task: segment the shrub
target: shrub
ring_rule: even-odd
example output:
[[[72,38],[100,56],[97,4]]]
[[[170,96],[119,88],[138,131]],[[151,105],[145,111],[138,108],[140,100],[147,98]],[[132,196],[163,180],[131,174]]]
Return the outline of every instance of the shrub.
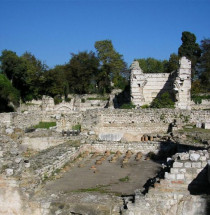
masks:
[[[65,98],[65,102],[71,102],[71,98]]]
[[[210,95],[201,95],[203,96],[197,95],[192,95],[191,99],[196,103],[194,104],[201,104],[203,99],[205,99],[210,100]]]
[[[62,102],[62,98],[59,96],[55,96],[54,99],[54,104],[56,105]]]
[[[143,109],[149,108],[149,105],[147,104],[143,105],[140,107]]]
[[[133,103],[132,105],[132,102],[124,104],[119,108],[124,109],[132,109],[136,107]]]
[[[85,103],[85,99],[83,97],[81,100],[82,103]]]
[[[166,92],[160,95],[160,96],[155,98],[152,102],[150,107],[153,108],[173,108],[175,107],[175,103],[172,98],[172,96],[168,93],[170,92]]]

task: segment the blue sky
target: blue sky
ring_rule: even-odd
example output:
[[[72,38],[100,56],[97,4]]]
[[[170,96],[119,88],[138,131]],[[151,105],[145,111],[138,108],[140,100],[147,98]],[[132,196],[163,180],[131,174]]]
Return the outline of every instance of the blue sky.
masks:
[[[210,0],[0,0],[0,51],[7,49],[15,51],[19,55],[23,54],[27,50],[51,67],[68,62],[70,58],[70,53],[77,53],[80,51],[91,50],[95,51],[94,46],[95,41],[107,39],[112,40],[115,49],[124,56],[125,61],[129,64],[136,58],[141,58],[152,57],[163,60],[168,59],[171,53],[176,52],[181,44],[181,33],[184,31],[190,31],[196,35],[198,44],[203,38],[210,38]]]

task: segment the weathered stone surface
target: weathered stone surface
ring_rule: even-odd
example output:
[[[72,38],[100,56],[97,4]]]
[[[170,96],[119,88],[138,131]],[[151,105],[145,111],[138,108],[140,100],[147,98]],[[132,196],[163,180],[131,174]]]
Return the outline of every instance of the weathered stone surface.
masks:
[[[183,163],[181,162],[174,162],[173,165],[173,167],[179,167],[177,168],[183,167]]]
[[[123,135],[122,133],[100,133],[99,136],[99,140],[112,141],[120,141],[122,139]]]
[[[21,161],[23,159],[20,157],[18,158],[16,158],[15,161],[18,165]]]
[[[134,104],[138,106],[141,106],[145,104],[150,104],[154,98],[158,95],[161,90],[172,92],[173,90],[177,92],[176,98],[177,100],[176,107],[182,109],[191,109],[190,89],[191,91],[191,62],[183,56],[180,60],[180,67],[175,78],[175,72],[173,76],[166,73],[152,73],[148,74],[143,72],[139,66],[138,62],[136,61],[133,62],[130,68],[131,70],[130,82],[131,88],[131,99]]]
[[[210,122],[205,122],[204,125],[204,129],[210,129]]]
[[[8,134],[12,134],[14,131],[14,129],[12,128],[8,128],[4,131]]]
[[[192,153],[191,155],[190,153],[190,160],[193,161],[198,161],[200,157],[200,155],[196,153]]]
[[[12,169],[7,168],[9,169],[5,169],[5,172],[7,176],[12,176],[14,172],[14,170]]]
[[[179,154],[180,160],[189,160],[189,153],[181,153]]]

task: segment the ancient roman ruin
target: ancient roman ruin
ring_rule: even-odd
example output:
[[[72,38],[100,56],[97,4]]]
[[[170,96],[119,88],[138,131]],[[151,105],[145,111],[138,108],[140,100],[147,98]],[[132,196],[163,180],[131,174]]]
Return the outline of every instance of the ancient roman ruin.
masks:
[[[175,91],[176,97],[176,107],[180,109],[191,109],[191,92],[190,94],[191,86],[191,63],[186,57],[182,57],[179,62],[180,66],[178,70],[171,73],[144,73],[140,67],[138,61],[134,61],[131,66],[131,75],[130,79],[131,85],[131,101],[136,105],[142,106],[143,105],[148,105],[161,93],[165,92],[174,93]]]
[[[210,102],[207,100],[198,105],[193,103],[190,98],[191,78],[191,63],[185,58],[181,58],[178,73],[166,74],[144,74],[136,61],[131,65],[131,99],[138,107],[134,109],[114,109],[113,105],[115,98],[120,92],[114,92],[103,101],[95,95],[70,95],[72,100],[55,105],[53,99],[45,96],[39,101],[33,101],[21,105],[17,112],[9,113],[0,113],[0,204],[0,214],[5,215],[57,215],[61,214],[118,215],[185,215],[210,214],[210,160],[209,156],[210,134]],[[161,92],[165,91],[176,92],[176,109],[144,109],[138,108],[145,104],[149,104]],[[50,129],[34,127],[41,122],[54,122]]]

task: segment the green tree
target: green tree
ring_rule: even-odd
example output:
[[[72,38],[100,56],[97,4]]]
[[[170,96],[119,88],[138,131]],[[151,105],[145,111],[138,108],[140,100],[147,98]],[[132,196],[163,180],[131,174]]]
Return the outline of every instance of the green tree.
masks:
[[[44,83],[45,89],[44,94],[47,95],[52,96],[50,97],[60,96],[60,97],[66,93],[68,94],[67,89],[64,89],[68,87],[68,82],[66,78],[66,73],[65,75],[66,70],[65,65],[58,65],[51,69],[49,70],[44,73]]]
[[[170,55],[170,56],[169,60],[166,65],[166,72],[171,73],[169,72],[176,71],[179,67],[179,56],[177,54],[173,53]]]
[[[99,75],[99,61],[98,59],[93,52],[89,52],[89,53],[85,51],[86,52],[80,52],[77,54],[72,54],[72,57],[70,61],[66,66],[67,70],[67,78],[69,86],[69,88],[71,92],[81,94],[93,92],[97,87],[97,79]]]
[[[106,74],[106,80],[110,79],[114,84],[115,87],[119,87],[119,83],[121,78],[120,72],[126,69],[126,64],[123,59],[123,56],[117,52],[114,48],[112,43],[111,40],[104,40],[100,41],[96,41],[95,44],[95,48],[97,51],[97,55],[100,61],[101,65],[101,69],[103,72],[105,77]]]
[[[152,58],[143,58],[141,59],[136,59],[139,63],[140,66],[144,73],[161,73],[166,72],[167,61],[165,60],[163,61]]]
[[[47,66],[44,64],[39,60],[35,58],[35,56],[30,53],[26,52],[19,59],[18,63],[14,69],[13,80],[13,85],[19,90],[21,94],[21,98],[25,101],[26,100],[31,100],[34,98],[38,98],[42,95],[43,89],[44,77],[44,73],[47,69]]]
[[[12,80],[13,79],[14,71],[15,68],[19,62],[19,58],[16,54],[15,52],[8,50],[4,50],[3,49],[2,54],[0,57],[1,65],[1,69],[2,73],[6,75],[9,80]]]
[[[196,71],[196,69],[195,68],[199,58],[201,55],[201,50],[198,44],[197,42],[196,44],[196,37],[193,33],[185,31],[181,33],[183,34],[182,35],[181,39],[182,41],[182,45],[179,47],[178,52],[179,57],[183,57],[184,56],[191,60],[192,66],[192,78],[194,78]]]
[[[199,77],[201,81],[201,87],[203,92],[210,92],[210,39],[205,39],[201,41],[201,46],[202,54],[200,59],[200,63],[199,67],[200,71],[200,75]]]
[[[35,56],[28,52],[26,52],[20,57],[17,56],[15,52],[6,50],[3,50],[0,58],[1,62],[1,70],[3,74],[5,74],[12,83],[13,86],[20,91],[21,98],[25,101],[26,100],[30,100],[34,98],[39,98],[40,96],[43,92],[43,82],[44,80],[43,75],[46,70],[47,70],[47,66],[39,60],[35,58]]]
[[[4,74],[0,74],[0,112],[3,112],[12,111],[13,107],[13,106],[17,106],[19,103],[19,94],[18,90],[13,87],[10,81]]]

